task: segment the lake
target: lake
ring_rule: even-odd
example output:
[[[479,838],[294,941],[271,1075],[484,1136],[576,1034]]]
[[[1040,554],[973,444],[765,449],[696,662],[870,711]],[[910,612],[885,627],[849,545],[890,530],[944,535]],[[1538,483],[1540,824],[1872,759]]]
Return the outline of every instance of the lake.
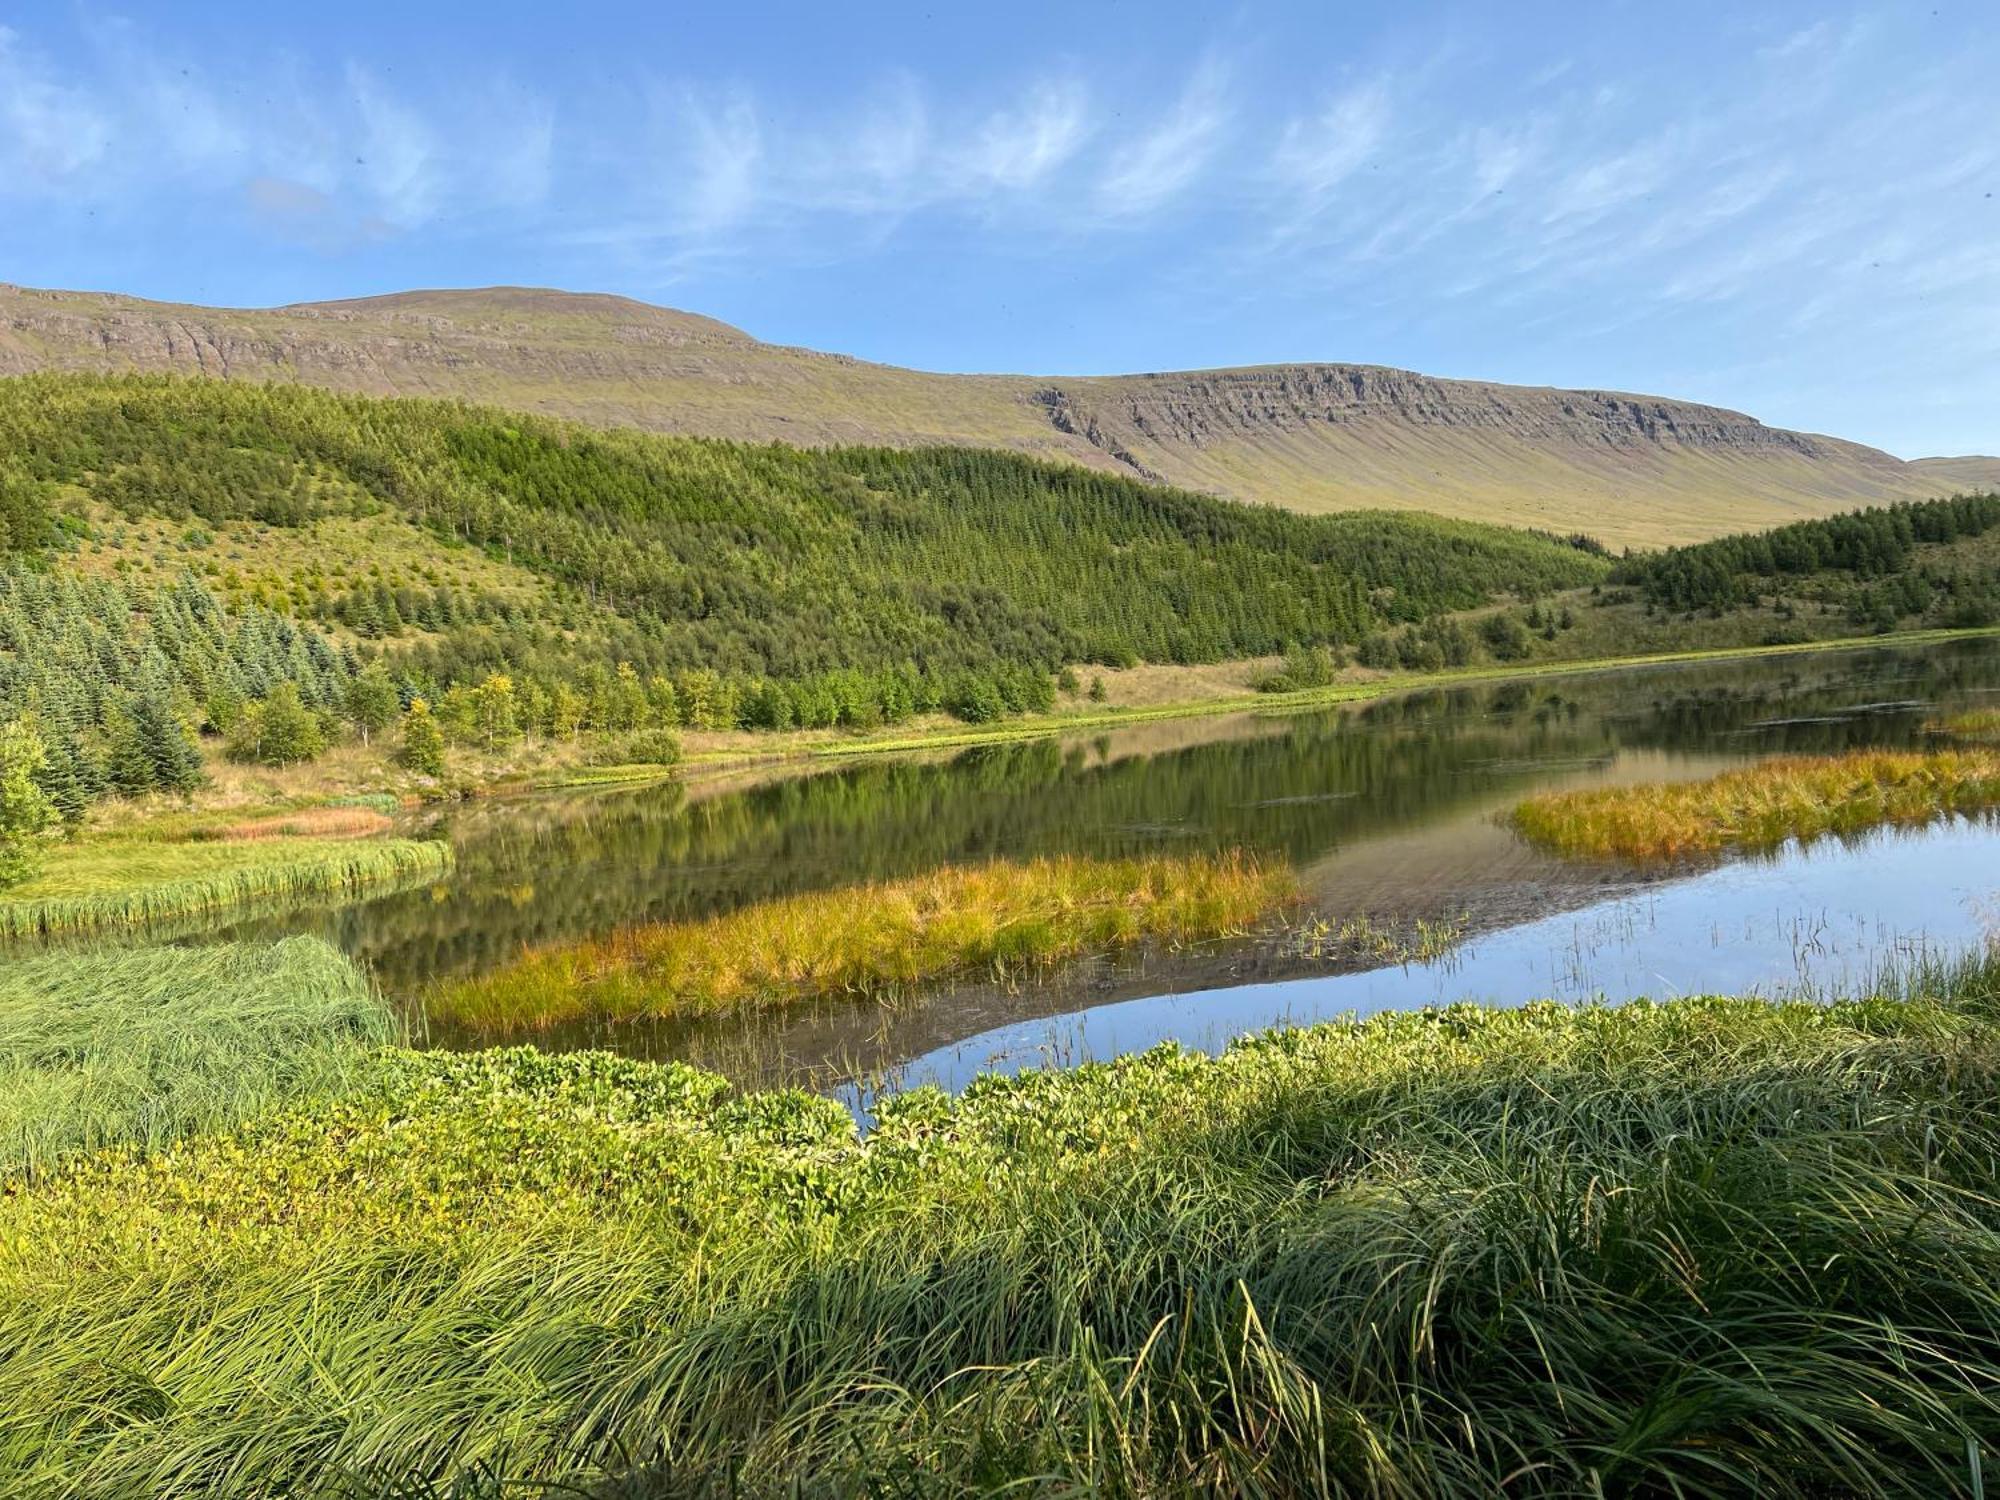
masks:
[[[1616,670],[1426,690],[1315,712],[1249,712],[957,751],[872,757],[705,781],[461,804],[426,816],[420,827],[455,844],[458,867],[445,883],[326,912],[242,925],[236,934],[313,930],[364,960],[392,995],[407,996],[429,976],[481,971],[532,945],[591,935],[625,922],[706,915],[771,897],[999,857],[1243,848],[1286,860],[1297,870],[1309,913],[1395,935],[1444,930],[1457,940],[1426,962],[1387,962],[1349,944],[1313,952],[1290,933],[1076,964],[1041,982],[961,984],[883,1004],[831,1003],[690,1024],[580,1027],[533,1037],[541,1045],[594,1045],[703,1062],[747,1083],[802,1083],[855,1097],[905,1081],[960,1085],[976,1071],[1106,1056],[1171,1040],[1208,1049],[1272,1024],[1456,1001],[1615,1000],[1700,992],[1829,994],[1915,953],[1960,950],[1987,939],[2000,921],[2000,831],[1970,820],[1670,869],[1575,865],[1532,851],[1501,824],[1506,809],[1535,790],[1696,777],[1763,755],[1922,745],[1934,714],[2000,702],[2000,641],[1976,641]],[[484,1040],[434,1033],[441,1046]]]

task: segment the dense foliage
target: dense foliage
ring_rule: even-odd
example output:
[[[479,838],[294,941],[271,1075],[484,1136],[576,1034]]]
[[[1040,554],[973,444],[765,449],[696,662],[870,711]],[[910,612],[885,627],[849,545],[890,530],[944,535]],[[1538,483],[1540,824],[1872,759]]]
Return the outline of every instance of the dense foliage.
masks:
[[[875,673],[906,664],[927,677],[1007,663],[1050,671],[1065,661],[1200,661],[1278,651],[1285,643],[1351,640],[1385,622],[1415,621],[1507,591],[1534,592],[1595,579],[1603,565],[1585,549],[1502,529],[1375,513],[1309,519],[978,449],[812,451],[614,432],[436,402],[344,398],[307,389],[154,379],[39,376],[0,383],[0,451],[52,509],[77,492],[124,513],[293,526],[339,510],[374,504],[529,568],[558,587],[547,619],[501,602],[389,588],[313,601],[329,619],[427,626],[426,665],[446,681],[501,665],[546,672],[579,631],[599,642],[599,656],[649,673],[705,666],[728,675],[801,680],[847,667]],[[32,537],[48,530],[25,522],[8,533]]]
[[[1637,585],[1648,600],[1671,610],[1730,609],[1819,574],[1843,575],[1860,586],[1850,600],[1860,622],[1893,625],[1899,618],[1924,612],[1941,596],[1949,606],[1941,624],[1986,625],[2000,618],[2000,569],[1945,571],[1915,566],[1919,547],[1978,537],[2000,526],[2000,494],[1985,494],[1874,508],[1627,558],[1617,569],[1616,580]]]
[[[739,1094],[714,1074],[593,1054],[381,1052],[374,1078],[164,1149],[105,1152],[0,1193],[0,1485],[25,1494],[498,1494],[569,1485],[607,1494],[1344,1493],[1377,1495],[1946,1494],[1967,1490],[1972,1456],[2000,1447],[2000,1126],[1989,1103],[2000,1061],[1992,962],[1873,1001],[1828,1006],[1703,999],[1612,1008],[1449,1009],[1265,1036],[1211,1059],[1167,1048],[1073,1071],[983,1078],[956,1101],[926,1089],[882,1101],[865,1140],[833,1101],[795,1093]]]

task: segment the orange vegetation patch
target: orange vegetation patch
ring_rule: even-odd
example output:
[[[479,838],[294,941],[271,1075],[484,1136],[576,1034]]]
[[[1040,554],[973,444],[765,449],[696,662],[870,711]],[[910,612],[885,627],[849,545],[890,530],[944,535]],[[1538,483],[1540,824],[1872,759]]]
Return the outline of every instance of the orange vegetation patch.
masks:
[[[362,838],[383,834],[393,826],[393,819],[380,812],[366,807],[320,807],[257,818],[224,827],[213,836],[224,841],[245,841],[291,837],[336,838]]]
[[[873,997],[927,981],[982,972],[1014,973],[1148,939],[1177,945],[1235,934],[1296,895],[1291,871],[1243,853],[1212,856],[1096,860],[1068,857],[945,868],[918,877],[780,898],[704,919],[638,925],[580,943],[530,949],[515,964],[489,974],[433,986],[425,1000],[431,1017],[498,1033],[529,1029],[591,1016],[620,1021],[838,996]]]
[[[1840,756],[1774,758],[1702,781],[1545,794],[1527,799],[1512,812],[1512,825],[1531,842],[1562,855],[1650,860],[1712,854],[1727,848],[1774,848],[1790,839],[1854,833],[1877,826],[1917,824],[1956,813],[1978,813],[2000,806],[2000,754],[1982,749],[1926,753],[1872,751]]]

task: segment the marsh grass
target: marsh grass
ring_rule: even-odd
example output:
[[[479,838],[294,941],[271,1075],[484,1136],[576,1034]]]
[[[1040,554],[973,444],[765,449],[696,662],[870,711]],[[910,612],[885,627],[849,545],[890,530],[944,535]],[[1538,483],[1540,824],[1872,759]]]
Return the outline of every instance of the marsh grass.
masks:
[[[192,1495],[589,1493],[1283,1495],[1942,1495],[1970,1493],[1972,1459],[2000,1446],[2000,963],[1991,958],[1904,974],[1883,998],[1822,1006],[1703,998],[1614,1008],[1450,1009],[1262,1035],[1212,1059],[1167,1048],[1070,1071],[983,1078],[955,1100],[925,1089],[886,1101],[865,1140],[831,1102],[797,1094],[739,1095],[711,1074],[599,1055],[385,1053],[381,1077],[338,1102],[274,1115],[141,1161],[101,1157],[0,1201],[0,1473],[21,1493]]]
[[[1966,711],[1932,721],[1927,727],[1934,732],[1953,738],[1978,743],[2000,744],[2000,707]]]
[[[1840,756],[1772,758],[1701,781],[1541,794],[1521,802],[1511,814],[1511,825],[1533,844],[1566,856],[1646,861],[1712,854],[1729,848],[1770,849],[1792,839],[1859,832],[1879,825],[1916,825],[1950,814],[1983,811],[2000,804],[2000,753],[1968,748],[1927,753],[1871,751]]]
[[[191,1132],[232,1127],[261,1109],[301,1103],[348,1086],[362,1067],[366,1048],[388,1039],[387,1008],[344,957],[318,940],[295,939],[269,947],[159,948],[75,955],[52,955],[0,964],[0,1176],[34,1175],[73,1153],[116,1145],[155,1149]]]
[[[0,937],[42,937],[109,927],[183,926],[192,918],[278,908],[335,893],[353,894],[432,879],[451,869],[452,850],[443,842],[280,837],[234,840],[168,842],[129,836],[56,845],[39,876],[0,895]]]
[[[1313,916],[1287,930],[1285,949],[1297,956],[1323,962],[1404,965],[1428,963],[1453,953],[1463,941],[1470,926],[1469,912],[1433,919],[1420,917],[1408,923],[1388,924],[1367,915],[1337,920]]]
[[[1242,854],[1105,860],[1065,857],[944,868],[921,877],[787,897],[697,921],[637,925],[583,942],[530,950],[513,964],[483,976],[435,985],[423,997],[426,1015],[497,1035],[592,1017],[617,1021],[698,1014],[747,1005],[775,1005],[836,996],[885,996],[926,981],[983,971],[1009,974],[1145,940],[1184,944],[1240,932],[1293,896],[1290,872]]]

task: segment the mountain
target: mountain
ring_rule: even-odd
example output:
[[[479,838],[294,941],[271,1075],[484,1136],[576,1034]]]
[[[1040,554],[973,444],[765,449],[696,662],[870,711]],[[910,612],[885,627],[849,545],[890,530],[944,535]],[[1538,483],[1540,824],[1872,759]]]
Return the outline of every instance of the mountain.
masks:
[[[2000,462],[1964,459],[1905,461],[1864,445],[1767,426],[1737,411],[1656,397],[1442,379],[1376,366],[1312,364],[1105,377],[936,375],[764,342],[716,320],[618,297],[524,288],[416,292],[260,310],[226,310],[0,285],[0,375],[43,369],[171,371],[248,380],[296,382],[358,393],[457,397],[615,426],[798,444],[976,445],[1006,448],[1307,513],[1381,507],[1596,535],[1610,543],[1650,547],[2000,481]]]

